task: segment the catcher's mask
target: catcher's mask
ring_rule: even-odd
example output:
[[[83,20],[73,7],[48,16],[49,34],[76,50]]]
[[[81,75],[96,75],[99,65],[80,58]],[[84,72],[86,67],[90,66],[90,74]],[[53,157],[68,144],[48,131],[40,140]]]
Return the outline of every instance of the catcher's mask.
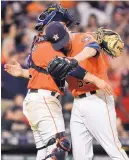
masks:
[[[58,21],[65,22],[67,27],[71,26],[73,24],[78,25],[79,23],[75,21],[73,17],[69,12],[67,9],[65,9],[58,5],[55,4],[49,7],[43,12],[39,15],[37,25],[36,23],[35,29],[40,32],[41,32],[43,27],[52,21]]]

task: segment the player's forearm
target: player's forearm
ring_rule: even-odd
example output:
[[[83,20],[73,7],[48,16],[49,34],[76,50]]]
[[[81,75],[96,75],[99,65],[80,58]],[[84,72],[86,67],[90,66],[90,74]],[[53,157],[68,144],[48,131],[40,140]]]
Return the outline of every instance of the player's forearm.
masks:
[[[23,69],[22,67],[21,77],[25,78],[29,78],[29,70],[27,69]]]
[[[84,60],[92,57],[96,55],[96,50],[93,48],[87,47],[83,49],[83,51],[78,54],[74,57],[78,62],[79,63]]]
[[[99,78],[92,74],[88,72],[85,74],[83,81],[84,79],[85,82],[89,82],[96,85],[96,83],[99,79]]]

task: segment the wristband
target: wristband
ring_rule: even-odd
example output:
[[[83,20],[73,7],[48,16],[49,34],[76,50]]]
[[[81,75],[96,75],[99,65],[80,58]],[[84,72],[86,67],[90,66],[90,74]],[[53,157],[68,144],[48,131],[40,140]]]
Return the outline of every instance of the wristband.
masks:
[[[69,74],[69,75],[81,80],[83,80],[85,75],[86,75],[87,71],[83,68],[80,66],[78,66],[74,71]]]

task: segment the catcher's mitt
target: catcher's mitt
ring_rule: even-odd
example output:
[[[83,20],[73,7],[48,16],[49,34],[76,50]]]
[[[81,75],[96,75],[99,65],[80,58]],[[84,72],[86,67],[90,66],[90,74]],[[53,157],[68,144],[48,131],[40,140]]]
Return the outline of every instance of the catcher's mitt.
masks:
[[[116,57],[120,55],[123,51],[124,47],[124,44],[119,34],[111,30],[106,29],[102,28],[100,28],[95,32],[95,36],[97,41],[100,46],[106,53],[112,57]]]
[[[47,71],[53,78],[53,79],[57,80],[61,80],[65,79],[68,74],[74,70],[75,70],[75,69],[78,65],[78,63],[75,59],[69,60],[67,58],[63,57],[56,57],[48,64]]]

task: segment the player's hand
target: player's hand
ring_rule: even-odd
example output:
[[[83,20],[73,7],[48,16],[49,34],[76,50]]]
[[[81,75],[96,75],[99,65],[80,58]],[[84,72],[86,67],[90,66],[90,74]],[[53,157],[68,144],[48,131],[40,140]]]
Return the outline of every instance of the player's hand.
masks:
[[[98,79],[95,83],[96,86],[103,91],[108,95],[112,95],[113,93],[113,91],[110,85],[105,81],[101,79]]]
[[[22,74],[23,70],[21,66],[17,61],[13,59],[11,64],[5,64],[4,67],[5,71],[11,75],[15,77],[19,77],[23,75]]]
[[[78,62],[74,59],[70,60],[65,57],[59,57],[57,56],[49,62],[47,69],[46,69],[49,74],[54,78],[52,79],[59,80],[64,80],[67,76],[67,75],[73,71],[74,70],[75,70],[78,65]]]

